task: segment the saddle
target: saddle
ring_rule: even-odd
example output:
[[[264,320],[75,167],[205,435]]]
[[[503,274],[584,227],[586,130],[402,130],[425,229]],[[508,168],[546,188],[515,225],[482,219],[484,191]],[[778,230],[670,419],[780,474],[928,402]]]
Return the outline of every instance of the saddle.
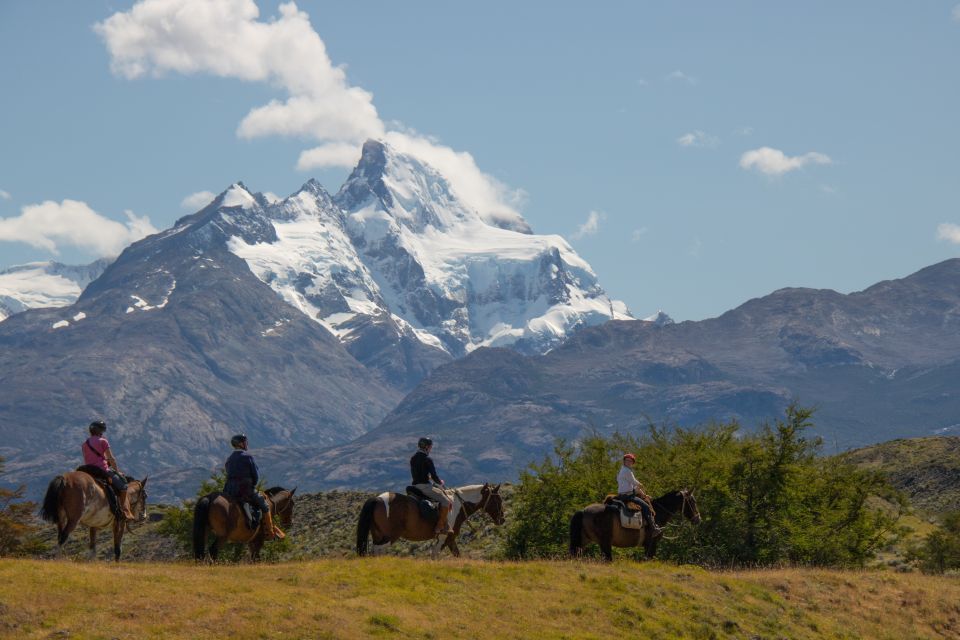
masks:
[[[239,507],[247,528],[252,531],[258,528],[262,519],[262,513],[259,507],[250,501],[224,493],[222,494],[230,503],[236,503]]]
[[[435,523],[439,516],[439,503],[426,495],[415,486],[411,485],[406,487],[406,495],[416,501],[421,515],[427,521]]]
[[[92,477],[95,481],[103,490],[107,498],[111,511],[118,520],[122,520],[124,517],[120,507],[119,500],[115,491],[110,481],[110,476],[102,468],[92,465],[85,464],[78,467],[75,471],[86,473]]]
[[[626,502],[617,498],[617,494],[608,494],[602,503],[609,509],[615,509],[618,513],[620,517],[620,522],[622,527],[632,529],[644,529],[644,523],[640,506],[631,502]]]

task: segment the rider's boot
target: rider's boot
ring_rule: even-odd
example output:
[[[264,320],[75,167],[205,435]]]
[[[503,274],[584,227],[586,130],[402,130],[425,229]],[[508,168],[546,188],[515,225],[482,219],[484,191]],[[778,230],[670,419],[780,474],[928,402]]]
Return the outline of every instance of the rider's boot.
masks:
[[[648,535],[652,537],[656,536],[662,533],[663,529],[657,525],[654,519],[650,514],[645,514],[645,519]]]
[[[286,537],[284,532],[278,527],[274,525],[272,514],[268,509],[263,515],[262,528],[264,532],[264,537],[266,540],[279,539],[283,539]]]
[[[448,525],[448,517],[451,507],[442,505],[439,508],[437,524],[434,532],[439,535],[451,532]]]
[[[121,491],[117,491],[117,497],[120,507],[121,514],[125,520],[133,521],[135,518],[131,511],[128,496],[128,490],[123,490]]]

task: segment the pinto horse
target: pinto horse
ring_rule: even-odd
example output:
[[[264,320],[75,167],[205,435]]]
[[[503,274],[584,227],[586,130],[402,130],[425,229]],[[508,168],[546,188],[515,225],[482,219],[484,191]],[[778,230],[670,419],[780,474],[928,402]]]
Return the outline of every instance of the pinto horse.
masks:
[[[505,522],[502,497],[499,493],[500,485],[478,484],[452,489],[454,505],[450,515],[454,518],[453,530],[442,539],[435,532],[435,521],[423,518],[416,500],[406,495],[390,492],[386,492],[366,501],[361,510],[358,522],[356,551],[360,557],[368,553],[368,539],[372,537],[374,556],[386,545],[400,539],[414,541],[437,540],[432,547],[432,557],[437,558],[442,548],[448,547],[456,558],[460,555],[456,540],[462,526],[476,513],[486,513],[497,526]]]
[[[250,529],[242,512],[241,504],[221,492],[214,492],[199,499],[194,509],[193,540],[194,557],[198,561],[203,561],[209,552],[211,560],[216,561],[222,544],[226,542],[244,543],[248,545],[251,561],[257,561],[266,538],[262,518],[260,524],[254,529]],[[264,492],[272,515],[284,528],[290,527],[293,515],[295,489],[287,490],[280,487],[274,487]],[[208,532],[213,534],[214,540],[207,551],[206,543]]]
[[[570,524],[570,554],[575,557],[582,555],[585,545],[597,542],[606,561],[612,561],[612,547],[644,547],[646,558],[653,558],[662,533],[647,541],[646,528],[636,529],[621,527],[619,509],[607,504],[591,504],[573,515]],[[665,526],[673,516],[681,515],[695,524],[700,524],[701,518],[692,492],[685,490],[676,490],[668,493],[652,501],[656,515],[655,520],[658,526]]]
[[[114,559],[119,563],[122,540],[125,530],[129,529],[126,522],[116,519],[112,511],[105,491],[93,476],[85,472],[73,471],[55,477],[50,483],[42,503],[41,519],[56,524],[58,532],[58,552],[62,557],[66,541],[77,525],[81,524],[89,528],[90,540],[88,558],[93,559],[96,555],[96,542],[99,529],[111,527],[114,541]],[[146,503],[147,495],[145,489],[147,478],[136,480],[128,477],[128,498],[132,512],[138,522],[146,520]]]

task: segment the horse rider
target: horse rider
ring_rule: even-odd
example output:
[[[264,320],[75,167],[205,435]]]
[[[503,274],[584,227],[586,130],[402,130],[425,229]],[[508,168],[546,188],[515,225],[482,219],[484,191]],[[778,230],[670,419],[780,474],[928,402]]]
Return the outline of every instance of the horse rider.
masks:
[[[264,496],[256,488],[260,478],[259,471],[253,457],[248,451],[248,440],[246,434],[237,434],[232,437],[230,442],[234,450],[225,462],[226,480],[224,490],[225,494],[236,499],[241,503],[248,502],[254,504],[262,513],[262,525],[265,539],[270,540],[275,538],[284,539],[285,535],[280,528],[274,525],[271,510]]]
[[[93,467],[99,471],[97,475],[108,482],[116,493],[122,518],[131,521],[135,519],[130,509],[129,499],[127,493],[127,481],[119,471],[118,465],[107,440],[103,435],[107,429],[104,420],[95,420],[89,426],[90,435],[81,446],[84,464]]]
[[[655,522],[649,497],[641,484],[636,478],[632,470],[637,458],[633,453],[624,453],[622,464],[617,476],[618,488],[617,500],[638,505],[641,509],[643,520],[648,530],[648,536],[652,537],[660,534],[662,530]]]
[[[439,513],[435,533],[439,535],[449,533],[448,516],[453,504],[443,489],[444,481],[439,478],[433,462],[429,455],[432,449],[433,443],[432,439],[428,437],[421,437],[418,442],[418,451],[410,458],[410,465],[413,485],[429,498],[436,500],[439,504]]]

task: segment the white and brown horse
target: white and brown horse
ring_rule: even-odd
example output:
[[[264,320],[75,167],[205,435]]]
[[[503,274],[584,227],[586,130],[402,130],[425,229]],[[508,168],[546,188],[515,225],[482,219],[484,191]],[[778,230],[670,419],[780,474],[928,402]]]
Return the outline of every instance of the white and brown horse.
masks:
[[[65,542],[78,524],[88,527],[90,536],[89,558],[93,559],[96,555],[96,540],[99,529],[111,528],[113,533],[115,562],[120,560],[122,539],[128,523],[116,519],[104,489],[89,473],[73,471],[55,477],[50,483],[41,507],[41,516],[44,520],[56,524],[58,533],[58,553],[63,556]],[[136,480],[128,479],[128,498],[135,520],[141,522],[146,519],[146,488],[147,478]]]
[[[452,531],[444,536],[435,534],[435,519],[424,518],[415,499],[403,494],[388,492],[367,500],[362,507],[358,522],[356,548],[358,555],[366,555],[368,551],[368,541],[372,537],[374,555],[385,546],[397,540],[422,541],[437,539],[432,548],[432,557],[436,559],[443,547],[448,547],[454,556],[459,557],[460,553],[456,541],[462,526],[478,513],[486,513],[498,526],[504,523],[503,501],[499,493],[500,485],[479,484],[465,486],[448,490],[454,504],[449,516],[453,521]]]

